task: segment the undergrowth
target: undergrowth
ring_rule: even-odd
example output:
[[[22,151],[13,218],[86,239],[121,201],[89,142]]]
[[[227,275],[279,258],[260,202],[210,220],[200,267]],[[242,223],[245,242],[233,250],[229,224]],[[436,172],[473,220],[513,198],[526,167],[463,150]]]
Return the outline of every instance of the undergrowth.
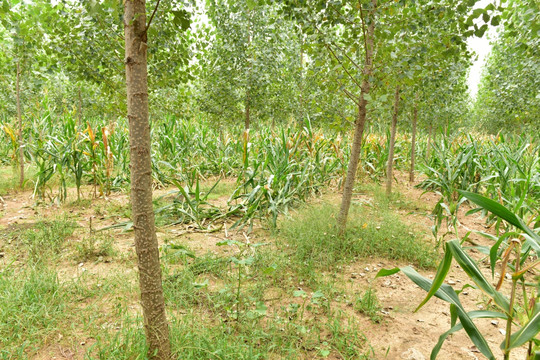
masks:
[[[336,265],[345,263],[360,257],[366,257],[371,256],[397,260],[413,264],[421,268],[431,268],[436,265],[438,257],[432,246],[427,243],[423,237],[416,233],[414,229],[407,225],[389,208],[382,206],[376,208],[365,205],[356,205],[351,207],[349,224],[346,234],[343,238],[339,238],[335,220],[338,210],[337,206],[327,203],[321,205],[307,206],[300,209],[294,217],[283,221],[281,225],[281,233],[286,243],[292,250],[292,255],[299,263],[320,268],[331,268]]]

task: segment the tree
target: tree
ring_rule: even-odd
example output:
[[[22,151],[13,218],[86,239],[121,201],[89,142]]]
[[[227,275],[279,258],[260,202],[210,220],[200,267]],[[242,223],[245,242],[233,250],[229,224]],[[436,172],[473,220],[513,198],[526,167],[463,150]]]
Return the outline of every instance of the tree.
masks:
[[[280,120],[285,119],[299,107],[299,97],[293,90],[298,88],[297,79],[300,73],[300,39],[291,22],[278,15],[278,5],[258,4],[254,2],[242,2],[226,0],[214,0],[208,2],[208,14],[211,21],[211,33],[214,40],[205,44],[209,49],[205,55],[200,82],[201,91],[198,99],[202,110],[221,122],[225,119],[237,121],[243,118],[245,130],[249,129],[254,119],[268,120],[276,118]]]
[[[502,21],[503,27],[499,32],[498,39],[494,42],[492,50],[484,69],[474,107],[475,122],[483,128],[495,133],[503,129],[511,131],[540,131],[540,124],[540,66],[540,42],[538,34],[540,30],[540,6],[536,0],[514,0],[506,2],[506,7],[500,9],[503,20],[498,20],[499,16],[492,19],[497,24]]]
[[[22,100],[22,95],[21,82],[24,68],[29,74],[32,68],[34,74],[39,74],[39,65],[41,61],[47,61],[42,56],[41,49],[36,40],[40,37],[40,29],[35,30],[35,25],[39,22],[40,12],[40,6],[37,4],[27,4],[23,1],[13,1],[11,4],[5,0],[0,8],[0,17],[1,23],[4,28],[10,35],[10,43],[8,46],[8,52],[11,62],[12,74],[15,73],[15,87],[16,107],[18,130],[19,154],[18,158],[19,166],[19,187],[22,188],[25,180],[25,147],[23,131],[24,130]],[[32,83],[28,80],[28,84]]]
[[[342,75],[336,77],[343,92],[357,107],[357,114],[354,134],[337,225],[341,236],[345,234],[348,212],[350,207],[367,113],[389,96],[388,89],[401,84],[403,78],[413,79],[417,69],[422,70],[419,53],[427,50],[427,41],[438,43],[438,51],[434,49],[429,53],[444,57],[450,52],[463,53],[465,33],[473,23],[469,24],[468,14],[475,1],[446,1],[435,4],[427,1],[414,2],[378,0],[354,1],[343,0],[337,1],[313,0],[309,1],[289,0],[285,9],[295,17],[309,37],[328,50],[335,62],[334,70]],[[443,36],[437,37],[439,28],[431,28],[432,19],[438,25],[445,22],[451,26],[443,31]],[[386,59],[395,59],[401,64],[397,72],[389,79],[388,69],[395,69],[396,62],[392,61],[386,66]],[[421,34],[426,27],[430,37]],[[424,11],[428,5],[431,11]],[[406,32],[410,36],[403,36]],[[400,48],[401,53],[395,51]]]
[[[146,0],[126,0],[124,4],[125,52],[125,61],[127,93],[127,105],[130,139],[131,173],[131,199],[136,249],[138,260],[140,289],[146,337],[149,349],[149,356],[154,359],[171,359],[168,323],[166,318],[158,244],[155,229],[155,222],[152,201],[152,178],[148,97],[147,65],[148,29],[156,12],[159,1],[147,25],[146,21]]]

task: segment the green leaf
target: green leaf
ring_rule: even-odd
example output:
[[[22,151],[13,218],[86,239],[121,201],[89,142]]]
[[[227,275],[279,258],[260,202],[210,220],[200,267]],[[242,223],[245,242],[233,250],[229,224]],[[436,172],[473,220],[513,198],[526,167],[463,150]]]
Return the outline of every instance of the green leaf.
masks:
[[[540,331],[540,306],[536,306],[535,311],[528,323],[523,326],[523,327],[513,334],[511,336],[509,349],[512,349],[518,347],[531,340],[535,338]],[[505,344],[504,340],[500,348],[504,350]]]
[[[193,282],[192,284],[195,289],[199,289],[207,287],[209,283],[208,279],[206,279],[201,283]]]
[[[432,350],[430,355],[430,359],[435,360],[444,342],[448,336],[462,329],[463,329],[463,324],[459,323],[446,332],[440,335],[439,339],[437,343]],[[466,314],[472,319],[481,318],[497,318],[506,319],[507,317],[505,314],[496,312],[488,311],[472,311]]]
[[[482,13],[483,15],[485,10],[481,8],[476,8],[478,9],[474,9],[471,16],[474,20],[475,19],[482,15]]]
[[[494,26],[498,26],[500,23],[500,17],[501,19],[500,15],[499,15],[492,17],[491,21],[491,25]]]
[[[261,301],[258,301],[256,305],[255,312],[262,316],[265,316],[267,312],[268,307]]]
[[[509,311],[509,301],[489,283],[483,275],[473,259],[466,254],[462,248],[458,240],[455,240],[447,242],[447,247],[452,253],[455,259],[464,271],[479,288],[492,298],[495,303],[502,309],[507,312]]]
[[[326,358],[324,357],[328,357],[330,354],[330,350],[326,349],[321,349],[320,352],[320,356]]]
[[[489,25],[485,24],[478,29],[474,32],[475,36],[480,37],[482,37],[487,30]]]
[[[426,297],[415,310],[415,312],[419,310],[423,305],[427,303],[432,296],[436,293],[443,283],[450,268],[452,261],[452,253],[447,248],[445,251],[445,255],[442,261],[439,266],[431,288],[430,289]]]
[[[525,232],[540,247],[540,236],[532,231],[525,223],[522,219],[510,211],[502,205],[488,198],[468,191],[458,190],[460,194],[481,207],[491,212],[509,223],[519,229]]]
[[[185,31],[186,30],[190,27],[191,23],[190,14],[185,10],[172,10],[173,16],[174,16],[173,20],[174,24],[175,24],[181,28],[181,30]]]
[[[395,268],[391,269],[382,269],[376,274],[375,278],[389,276],[398,273],[400,270],[400,268]]]
[[[256,7],[257,3],[255,0],[246,0],[246,3],[249,10],[253,10]]]

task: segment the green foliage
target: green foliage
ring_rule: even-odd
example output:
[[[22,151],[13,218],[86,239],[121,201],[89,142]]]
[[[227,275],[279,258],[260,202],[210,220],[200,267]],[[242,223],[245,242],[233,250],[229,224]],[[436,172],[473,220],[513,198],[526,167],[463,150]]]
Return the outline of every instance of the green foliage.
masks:
[[[113,243],[113,238],[110,234],[101,232],[102,233],[92,233],[84,236],[80,242],[75,243],[75,260],[80,262],[89,261],[102,260],[106,257],[112,257],[115,253]]]
[[[408,227],[397,219],[397,215],[391,211],[385,211],[384,207],[380,207],[381,216],[373,217],[369,208],[353,208],[351,216],[352,221],[345,237],[341,239],[338,237],[334,219],[336,212],[335,207],[325,204],[321,206],[305,207],[292,219],[284,221],[280,226],[281,231],[285,240],[294,251],[292,255],[299,263],[305,266],[320,268],[331,268],[355,258],[371,256],[393,259],[414,263],[421,267],[426,268],[434,266],[437,255],[425,241],[417,238],[412,231],[403,231]]]
[[[372,288],[368,288],[361,296],[358,296],[354,304],[354,309],[362,313],[369,317],[372,322],[377,323],[381,322],[383,318],[381,313],[382,307],[377,297],[376,291]]]
[[[540,29],[540,10],[538,2],[532,0],[508,1],[502,12],[504,27],[500,30],[486,65],[483,72],[475,104],[475,115],[477,123],[489,132],[497,133],[501,130],[520,133],[535,132],[540,131],[540,94],[538,90],[540,86],[540,44],[538,33]]]
[[[437,236],[442,222],[445,218],[448,226],[447,234],[454,232],[457,222],[457,211],[464,200],[458,191],[465,190],[476,192],[493,198],[497,198],[501,204],[508,207],[519,216],[524,218],[526,223],[536,227],[540,220],[540,214],[536,205],[540,199],[540,179],[538,175],[540,170],[540,146],[537,139],[526,136],[488,137],[476,138],[470,135],[457,135],[452,138],[443,139],[433,146],[432,156],[426,160],[421,171],[428,177],[418,186],[427,191],[433,191],[441,197],[434,210],[435,220],[434,235]],[[490,224],[495,224],[498,232],[503,223],[491,214],[487,219]]]
[[[214,38],[204,60],[205,64],[201,69],[200,86],[198,97],[199,106],[202,111],[211,115],[213,119],[221,123],[225,121],[239,123],[241,119],[248,117],[252,120],[276,120],[284,122],[290,115],[298,112],[299,100],[294,92],[298,87],[300,63],[299,39],[292,22],[278,17],[277,11],[279,7],[272,4],[251,4],[243,2],[232,2],[216,0],[208,2],[208,12],[213,28],[212,34]]]
[[[0,270],[0,313],[2,320],[0,324],[0,357],[8,359],[14,358],[23,359],[27,358],[27,354],[37,351],[45,342],[52,341],[59,324],[65,319],[67,308],[62,292],[63,288],[60,284],[56,272],[42,266],[31,266],[24,270],[19,270],[9,266]]]
[[[20,256],[27,259],[31,264],[41,264],[57,257],[63,249],[64,242],[72,235],[76,226],[74,222],[67,219],[57,219],[55,220],[45,220],[29,224],[24,224],[18,227],[10,228],[4,231],[3,237],[8,238],[12,246],[16,246],[20,251]]]

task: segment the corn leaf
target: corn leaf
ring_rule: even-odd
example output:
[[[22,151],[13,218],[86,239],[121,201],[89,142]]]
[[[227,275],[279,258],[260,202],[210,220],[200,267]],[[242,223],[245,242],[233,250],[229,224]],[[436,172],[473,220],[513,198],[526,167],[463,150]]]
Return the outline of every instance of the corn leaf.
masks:
[[[427,303],[432,296],[436,293],[443,283],[450,268],[452,261],[452,254],[447,248],[443,260],[439,266],[431,288],[430,289],[426,297],[415,310],[415,312],[419,310],[423,305]]]
[[[513,334],[511,336],[510,341],[510,345],[508,349],[512,349],[520,346],[527,342],[533,340],[540,331],[540,306],[537,305],[533,314],[530,320],[523,327]],[[504,349],[505,345],[504,340],[501,345],[501,349]]]
[[[473,259],[466,254],[460,245],[458,240],[454,240],[447,243],[447,247],[452,253],[454,257],[460,266],[479,288],[492,298],[497,305],[507,313],[509,309],[509,301],[489,283],[483,275]]]
[[[455,325],[449,330],[441,335],[437,343],[432,350],[430,357],[431,360],[435,360],[443,344],[447,337],[456,332],[463,329],[463,325],[460,323]],[[485,311],[472,311],[467,314],[470,319],[484,318],[497,318],[506,319],[507,317],[505,314],[496,312],[489,311]]]

